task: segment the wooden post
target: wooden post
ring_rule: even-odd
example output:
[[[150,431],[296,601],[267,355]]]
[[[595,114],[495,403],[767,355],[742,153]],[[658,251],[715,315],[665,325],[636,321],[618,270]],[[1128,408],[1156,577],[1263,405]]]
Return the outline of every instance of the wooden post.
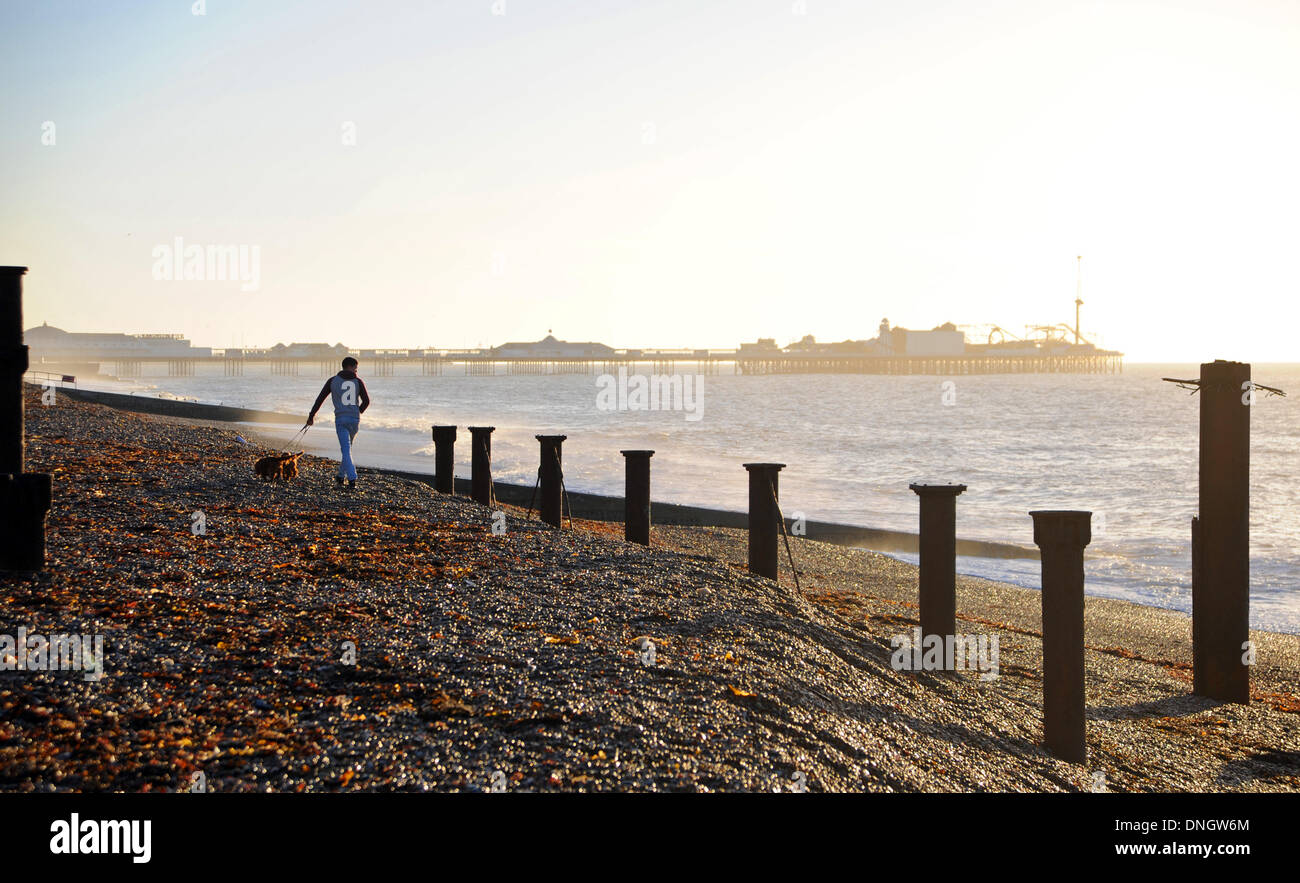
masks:
[[[647,546],[650,545],[651,505],[650,494],[650,459],[655,452],[651,450],[625,450],[621,451],[625,458],[625,540]]]
[[[1050,751],[1064,760],[1081,764],[1086,761],[1085,691],[1084,674],[1084,576],[1083,551],[1091,539],[1090,525],[1091,513],[1084,511],[1035,511],[1030,513],[1034,524],[1034,541],[1040,548],[1042,571],[1042,635],[1045,744]]]
[[[1193,608],[1193,689],[1196,694],[1224,701],[1249,703],[1249,667],[1242,661],[1249,636],[1249,435],[1251,365],[1219,360],[1201,365],[1200,386],[1200,455],[1198,521],[1194,531]]]
[[[454,494],[454,444],[456,439],[457,427],[453,425],[433,425],[432,430],[432,436],[435,446],[435,490],[445,494]]]
[[[777,494],[778,474],[785,464],[771,463],[750,463],[742,465],[749,471],[748,560],[748,571],[774,580],[778,580],[778,546],[777,537],[780,527]]]
[[[25,267],[0,267],[0,570],[30,572],[43,570],[45,562],[45,519],[51,503],[52,482],[49,474],[25,473],[25,422],[23,376],[28,367],[28,348],[23,342],[22,313],[22,278],[26,271]]]
[[[26,267],[0,267],[0,473],[21,474],[24,470],[24,414],[23,377],[28,368],[28,349],[23,342],[22,313],[22,278],[26,271]]]
[[[956,552],[955,523],[955,499],[966,490],[966,485],[929,485],[911,484],[910,489],[920,496],[919,551],[919,578],[918,597],[920,622],[923,636],[936,635],[942,639],[955,634],[955,562]]]
[[[472,457],[471,493],[474,501],[485,506],[491,506],[494,498],[491,471],[491,435],[495,428],[490,426],[470,426]]]
[[[563,435],[536,435],[540,445],[540,455],[539,476],[541,497],[540,516],[544,522],[558,528],[561,527],[563,514],[562,473],[562,442],[568,437]]]

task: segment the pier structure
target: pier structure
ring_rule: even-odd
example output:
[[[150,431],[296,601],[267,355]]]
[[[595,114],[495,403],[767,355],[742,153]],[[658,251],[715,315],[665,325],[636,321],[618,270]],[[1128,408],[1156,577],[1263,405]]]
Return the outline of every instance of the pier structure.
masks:
[[[778,353],[736,357],[736,373],[751,375],[760,374],[823,374],[840,373],[894,375],[966,375],[1044,373],[1098,374],[1123,373],[1123,354],[1106,351],[1085,351],[1077,353],[1002,356],[996,355],[928,356],[797,355]]]
[[[893,356],[787,353],[779,350],[769,353],[743,353],[739,350],[683,351],[620,351],[591,358],[551,357],[505,357],[479,351],[388,350],[377,356],[363,349],[356,353],[366,377],[412,376],[438,377],[449,373],[470,376],[531,375],[589,375],[616,374],[622,368],[630,373],[715,375],[824,374],[923,375],[946,376],[1002,374],[1122,374],[1123,353],[1084,349],[1080,351],[1034,355]],[[77,363],[117,377],[164,376],[187,377],[219,370],[225,376],[330,376],[338,370],[338,360],[309,356],[285,356],[245,349],[229,351],[213,350],[211,355],[186,357],[134,355],[79,356]],[[64,363],[58,359],[33,360],[33,367],[54,367]]]

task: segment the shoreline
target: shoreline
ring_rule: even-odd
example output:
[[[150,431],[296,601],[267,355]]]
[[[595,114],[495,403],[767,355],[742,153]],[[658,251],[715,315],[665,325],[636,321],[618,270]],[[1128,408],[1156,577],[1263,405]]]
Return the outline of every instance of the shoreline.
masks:
[[[56,388],[58,393],[80,401],[99,404],[125,411],[186,419],[199,419],[222,422],[270,423],[277,424],[294,421],[302,417],[281,413],[157,396],[150,396],[61,386]],[[28,387],[41,388],[34,384],[26,383]]]
[[[83,398],[116,408],[200,425],[223,426],[240,423],[248,424],[247,438],[277,450],[283,440],[264,435],[271,425],[298,426],[301,415],[237,408],[201,402],[97,392],[65,390],[81,393]],[[984,562],[1038,562],[1038,548],[1006,542],[957,538],[956,546],[958,575],[974,579],[981,579],[1038,592],[1037,573],[1001,572],[997,566],[983,566]],[[886,554],[906,564],[916,566],[919,538],[914,532],[839,523],[806,520],[806,539]],[[748,528],[747,512],[658,501],[652,501],[652,524],[670,526]],[[569,491],[568,499],[574,518],[622,525],[624,497],[587,492]],[[1190,619],[1190,610],[1127,597],[1125,588],[1091,583],[1084,586],[1088,598],[1130,601],[1138,606],[1170,611]],[[493,481],[497,501],[526,509],[533,494],[533,486]],[[358,467],[359,474],[390,475],[433,486],[434,473],[391,465]],[[469,478],[455,477],[456,495],[469,496],[471,483]],[[1270,629],[1271,633],[1300,635],[1300,628],[1290,630]],[[1086,550],[1085,560],[1106,556]],[[792,531],[793,519],[785,517],[786,531]],[[324,457],[337,463],[337,452]],[[787,567],[783,553],[782,568]]]
[[[61,391],[73,398],[133,412],[207,423],[267,423],[291,425],[301,420],[302,416],[181,400],[69,389]],[[888,553],[916,554],[919,550],[917,533],[838,523],[806,520],[807,538]],[[693,526],[746,527],[748,516],[743,512],[652,500],[652,521],[656,523]],[[624,497],[571,491],[567,494],[575,518],[622,523]],[[1039,560],[1038,549],[1013,543],[969,539],[957,537],[957,556],[1002,559]],[[531,487],[498,481],[493,481],[496,498],[505,503],[526,506],[532,492]],[[433,473],[388,466],[376,467],[358,467],[358,472],[385,473],[432,485]],[[469,494],[471,479],[455,477],[457,494]],[[784,521],[788,532],[794,520],[787,517]],[[273,447],[271,440],[261,439]]]

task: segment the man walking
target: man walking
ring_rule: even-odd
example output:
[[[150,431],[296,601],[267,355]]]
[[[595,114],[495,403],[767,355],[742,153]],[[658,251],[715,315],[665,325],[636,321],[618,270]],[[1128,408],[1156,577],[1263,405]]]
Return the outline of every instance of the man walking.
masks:
[[[351,456],[351,447],[359,428],[360,416],[371,403],[364,383],[357,374],[358,361],[354,358],[348,356],[342,360],[342,370],[327,381],[316,399],[305,424],[313,425],[315,415],[327,397],[331,397],[335,414],[335,425],[341,452],[341,462],[336,482],[341,487],[346,479],[348,488],[355,487],[357,475]]]

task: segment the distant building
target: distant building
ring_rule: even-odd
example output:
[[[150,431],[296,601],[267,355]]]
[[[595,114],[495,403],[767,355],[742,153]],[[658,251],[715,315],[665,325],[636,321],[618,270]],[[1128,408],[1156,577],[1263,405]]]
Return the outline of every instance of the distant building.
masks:
[[[965,354],[966,350],[965,334],[949,322],[928,331],[919,331],[896,327],[889,330],[890,349],[894,355],[915,356],[960,356]],[[887,326],[882,322],[882,334]]]
[[[874,341],[877,352],[881,354],[891,354],[893,351],[893,337],[888,319],[883,318],[878,330],[878,336]]]
[[[780,348],[778,347],[774,338],[759,338],[756,343],[744,343],[740,344],[739,351],[739,355],[771,354],[780,353]]]
[[[337,357],[341,358],[349,354],[349,349],[339,342],[332,346],[325,343],[303,343],[296,342],[286,345],[280,342],[266,351],[268,355],[274,357],[331,358]]]
[[[613,356],[615,352],[613,348],[601,343],[593,342],[570,342],[558,340],[550,335],[537,342],[510,342],[490,349],[491,355],[500,358],[573,358],[577,359],[606,357]]]
[[[838,342],[824,343],[818,343],[812,335],[807,336],[785,347],[784,351],[789,354],[796,355],[862,355],[868,351],[868,342],[863,340],[846,340]]]
[[[98,358],[167,357],[209,357],[212,352],[211,347],[195,347],[181,334],[147,334],[131,335],[119,333],[83,333],[71,332],[46,324],[24,331],[24,341],[30,349],[33,359],[50,361],[93,360]]]

